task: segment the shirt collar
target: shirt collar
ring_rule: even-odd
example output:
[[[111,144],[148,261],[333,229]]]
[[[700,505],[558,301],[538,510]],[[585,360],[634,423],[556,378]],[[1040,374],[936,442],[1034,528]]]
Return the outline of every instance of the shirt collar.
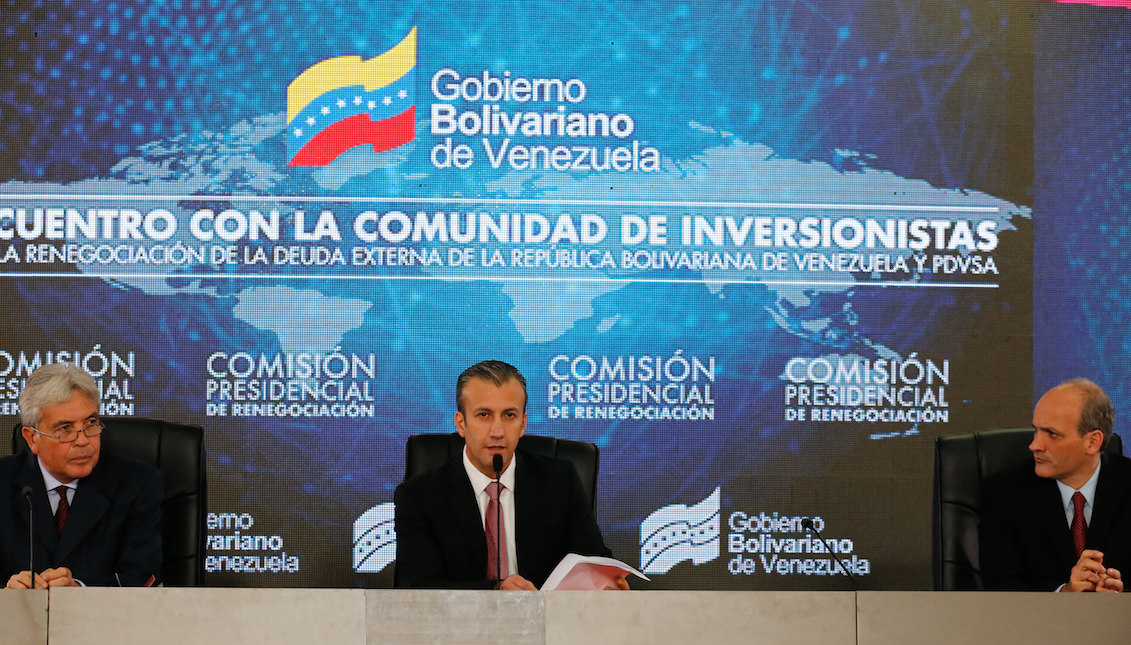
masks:
[[[59,486],[66,486],[69,488],[77,490],[78,482],[78,478],[69,483],[65,484],[56,479],[50,472],[46,470],[38,456],[36,456],[36,461],[43,478],[46,490],[52,491]]]
[[[463,464],[468,476],[474,491],[477,495],[483,492],[486,488],[495,479],[485,475],[476,468],[472,463],[465,448],[463,452]],[[512,458],[510,463],[503,472],[500,478],[500,482],[503,486],[512,491],[514,490],[515,474],[515,466],[517,459],[517,453]]]
[[[1085,505],[1091,507],[1094,503],[1095,493],[1098,482],[1098,476],[1103,462],[1098,462],[1095,470],[1090,478],[1078,491],[1085,497]],[[1076,490],[1058,480],[1057,484],[1062,500],[1062,507],[1069,509],[1073,509],[1073,505],[1071,499]]]

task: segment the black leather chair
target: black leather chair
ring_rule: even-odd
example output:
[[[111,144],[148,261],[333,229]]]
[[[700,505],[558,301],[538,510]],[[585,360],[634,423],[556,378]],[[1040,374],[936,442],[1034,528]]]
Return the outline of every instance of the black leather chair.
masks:
[[[157,467],[163,473],[165,490],[162,508],[162,538],[163,550],[162,583],[166,586],[203,586],[205,549],[206,471],[202,427],[134,417],[106,417],[101,443],[102,450]],[[22,435],[21,426],[17,425],[12,436],[12,453],[28,450]]]
[[[591,443],[533,435],[525,435],[519,440],[518,449],[541,455],[564,459],[571,462],[578,472],[583,488],[590,500],[591,506],[595,507],[599,460],[599,448]],[[410,436],[406,444],[405,462],[406,466],[405,479],[438,467],[453,458],[459,458],[464,446],[464,439],[457,433],[445,434],[422,434]]]
[[[1033,438],[1033,428],[1012,428],[991,430],[940,437],[935,442],[932,554],[934,590],[983,590],[978,551],[979,509],[980,487],[984,478],[1033,460],[1028,448]],[[1122,440],[1114,433],[1105,448],[1106,452],[1122,454]]]

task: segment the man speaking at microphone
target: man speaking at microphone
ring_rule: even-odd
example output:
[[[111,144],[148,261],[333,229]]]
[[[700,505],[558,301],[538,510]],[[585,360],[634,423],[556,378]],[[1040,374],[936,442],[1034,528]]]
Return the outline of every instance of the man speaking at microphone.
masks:
[[[0,506],[0,564],[9,589],[42,588],[64,586],[139,586],[152,583],[162,564],[160,525],[163,484],[160,472],[150,466],[100,453],[103,424],[99,418],[100,398],[96,383],[88,373],[66,362],[41,366],[29,378],[19,397],[23,437],[30,450],[0,459],[0,492],[5,498]]]
[[[515,450],[526,429],[526,380],[516,368],[504,362],[489,360],[472,365],[458,377],[455,424],[466,445],[461,459],[454,459],[437,469],[415,477],[399,485],[394,495],[398,585],[406,587],[533,590],[541,586],[561,559],[569,553],[610,556],[576,472],[571,463]],[[616,580],[619,588],[629,588],[623,577]]]

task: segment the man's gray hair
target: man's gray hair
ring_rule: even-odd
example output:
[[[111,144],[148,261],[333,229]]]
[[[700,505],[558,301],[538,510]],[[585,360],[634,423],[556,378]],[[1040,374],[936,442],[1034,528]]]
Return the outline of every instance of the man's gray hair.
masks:
[[[456,396],[457,408],[462,414],[464,410],[463,393],[466,383],[473,378],[478,378],[492,383],[497,386],[501,386],[508,381],[515,380],[521,385],[524,394],[523,413],[526,409],[527,395],[527,381],[517,368],[505,362],[496,360],[486,360],[475,364],[463,371],[458,378]]]
[[[1098,429],[1103,433],[1103,446],[1106,446],[1113,431],[1114,419],[1114,407],[1109,397],[1099,385],[1085,378],[1075,378],[1060,384],[1057,388],[1071,388],[1080,393],[1083,403],[1077,430],[1081,436]]]
[[[29,376],[18,400],[21,422],[24,426],[37,427],[41,421],[43,409],[66,402],[70,399],[74,391],[80,391],[94,402],[100,408],[100,397],[96,382],[90,374],[71,363],[60,362],[41,366]]]

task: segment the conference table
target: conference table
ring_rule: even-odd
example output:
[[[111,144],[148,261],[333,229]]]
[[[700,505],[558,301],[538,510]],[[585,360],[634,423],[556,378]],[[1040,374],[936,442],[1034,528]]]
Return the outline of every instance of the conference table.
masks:
[[[149,589],[68,589],[0,592],[0,641],[8,645],[66,645],[75,644],[160,645],[237,643],[278,645],[324,643],[340,645],[445,643],[574,644],[754,643],[811,645],[950,644],[1131,643],[1131,595],[959,592],[760,592],[723,591],[533,592],[316,589],[181,588]]]

